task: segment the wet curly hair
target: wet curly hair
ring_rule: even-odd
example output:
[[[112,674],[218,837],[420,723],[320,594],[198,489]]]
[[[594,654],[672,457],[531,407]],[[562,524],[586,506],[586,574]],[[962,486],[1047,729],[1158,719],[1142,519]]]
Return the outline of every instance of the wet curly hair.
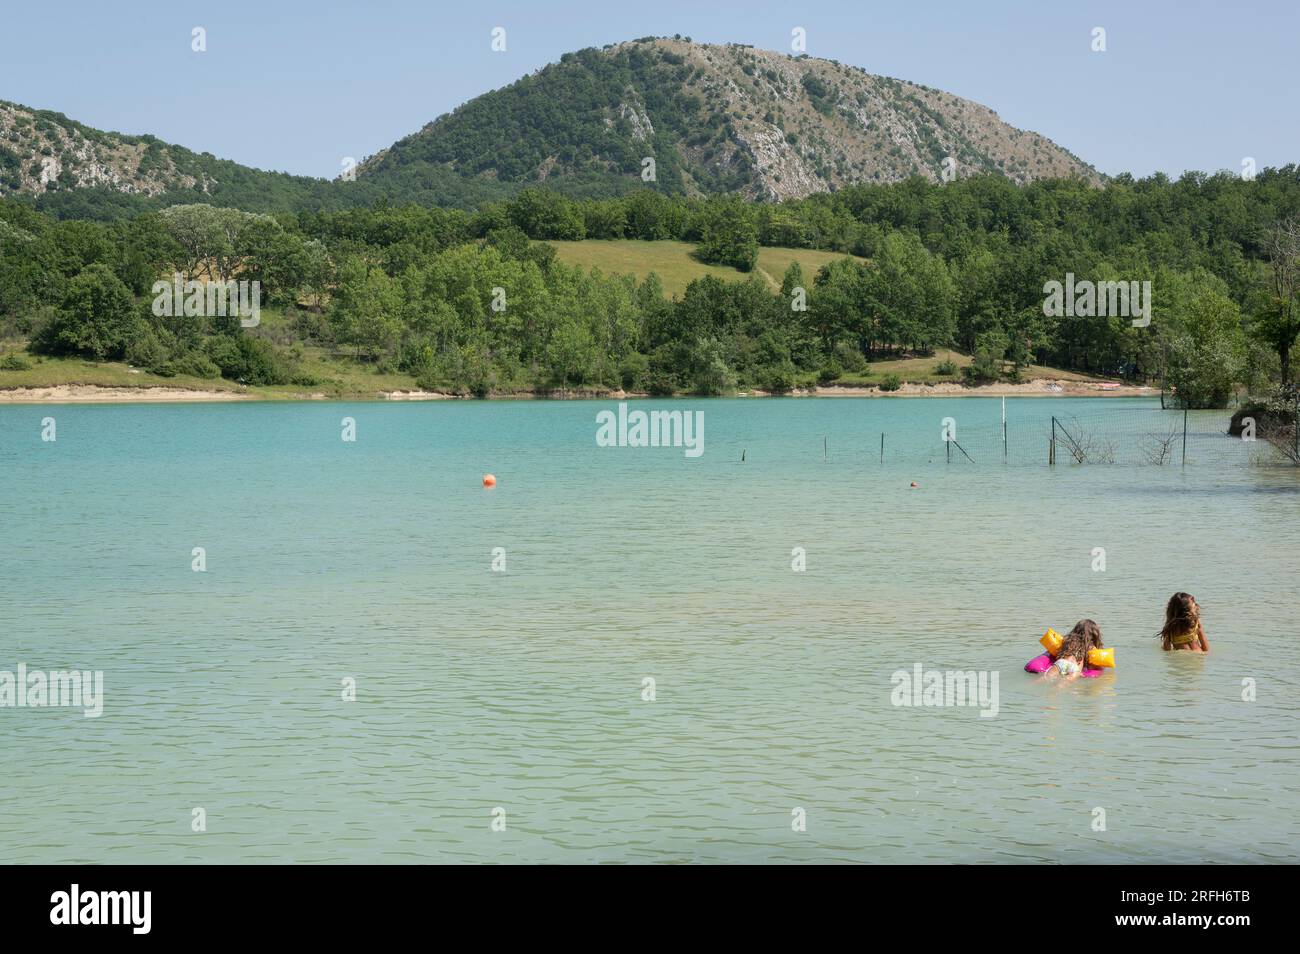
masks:
[[[1071,631],[1064,638],[1060,649],[1057,654],[1056,659],[1068,657],[1074,659],[1082,666],[1090,649],[1104,647],[1100,629],[1097,623],[1090,619],[1084,619],[1077,622]]]
[[[1192,594],[1180,591],[1172,595],[1166,606],[1166,621],[1159,634],[1164,649],[1170,649],[1174,638],[1190,635],[1199,636],[1201,631],[1200,608]]]

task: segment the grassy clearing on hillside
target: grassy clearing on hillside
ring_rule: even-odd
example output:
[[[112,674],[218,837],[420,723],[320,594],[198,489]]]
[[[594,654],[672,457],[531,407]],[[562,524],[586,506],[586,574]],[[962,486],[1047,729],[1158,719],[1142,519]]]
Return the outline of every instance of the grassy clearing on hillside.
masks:
[[[843,385],[860,386],[878,386],[887,375],[896,375],[904,382],[922,384],[945,382],[959,382],[963,380],[961,369],[971,364],[971,357],[953,350],[937,349],[933,355],[925,357],[907,357],[874,361],[869,363],[866,371],[858,373],[844,373],[832,383]],[[1038,379],[1052,379],[1066,381],[1089,381],[1098,379],[1085,374],[1039,365],[1029,365],[1021,371],[1021,379],[1027,381]],[[952,361],[958,368],[957,374],[944,375],[937,373],[937,366],[945,361]]]
[[[784,274],[791,263],[797,261],[803,270],[805,281],[811,283],[818,270],[827,263],[846,257],[852,257],[860,261],[866,260],[841,253],[810,249],[798,249],[779,247],[760,247],[757,270],[769,278],[774,288],[779,288]]]
[[[584,240],[575,242],[553,241],[559,261],[589,269],[597,266],[605,274],[633,275],[640,282],[652,271],[658,274],[666,294],[680,296],[691,281],[711,274],[723,280],[745,280],[749,275],[729,266],[709,265],[694,259],[695,246],[691,243],[674,241],[607,240]],[[808,282],[824,264],[844,256],[837,253],[818,250],[763,247],[759,253],[757,270],[751,274],[764,279],[774,288],[779,287],[783,273],[793,261],[798,261]]]

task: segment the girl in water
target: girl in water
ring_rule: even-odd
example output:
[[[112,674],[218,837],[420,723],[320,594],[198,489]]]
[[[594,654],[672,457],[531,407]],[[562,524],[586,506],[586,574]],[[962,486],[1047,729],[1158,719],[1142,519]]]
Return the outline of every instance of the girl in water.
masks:
[[[1068,679],[1076,678],[1085,673],[1088,652],[1092,649],[1100,649],[1104,647],[1099,626],[1089,618],[1077,622],[1073,629],[1065,636],[1061,646],[1054,659],[1049,674],[1053,671]],[[1096,675],[1097,671],[1090,674]]]
[[[1208,653],[1209,647],[1201,620],[1199,607],[1194,597],[1185,592],[1177,592],[1169,600],[1166,607],[1166,621],[1159,634],[1162,640],[1162,649],[1166,651],[1188,651]]]

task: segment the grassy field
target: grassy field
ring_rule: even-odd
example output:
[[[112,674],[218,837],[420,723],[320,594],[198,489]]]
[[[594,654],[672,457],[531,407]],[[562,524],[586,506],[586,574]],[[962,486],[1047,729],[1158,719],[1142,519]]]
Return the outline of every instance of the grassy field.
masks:
[[[658,274],[666,294],[680,296],[691,281],[706,275],[714,275],[724,280],[742,280],[750,276],[731,267],[704,264],[693,257],[695,246],[689,243],[674,241],[606,240],[584,240],[575,242],[553,241],[559,261],[587,268],[598,267],[604,274],[629,274],[642,281],[652,271]],[[753,274],[765,280],[772,288],[777,288],[786,269],[794,261],[798,261],[808,282],[824,264],[844,256],[836,253],[818,250],[762,247],[760,251],[757,269]]]
[[[834,383],[841,385],[862,386],[877,386],[888,375],[897,375],[903,382],[925,384],[944,382],[958,382],[962,380],[961,369],[971,364],[971,357],[952,350],[938,349],[933,355],[925,357],[907,357],[869,362],[865,371],[854,373],[845,372]],[[1065,381],[1091,381],[1096,379],[1085,374],[1039,365],[1030,365],[1022,370],[1021,379],[1025,381],[1041,378]],[[938,373],[937,367],[945,361],[951,361],[957,368],[957,373],[945,375]]]

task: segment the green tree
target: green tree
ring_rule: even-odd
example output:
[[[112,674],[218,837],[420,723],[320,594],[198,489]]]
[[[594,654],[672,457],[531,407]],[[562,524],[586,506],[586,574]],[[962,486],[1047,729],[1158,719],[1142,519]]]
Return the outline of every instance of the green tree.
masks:
[[[748,207],[737,197],[712,203],[705,215],[701,238],[697,251],[700,260],[707,263],[732,266],[743,272],[751,272],[758,262],[758,236],[754,216]]]
[[[128,288],[107,265],[97,263],[89,266],[71,280],[55,313],[33,342],[37,350],[52,354],[75,354],[102,361],[120,359],[143,322],[136,310],[137,306]]]
[[[1291,383],[1291,353],[1300,334],[1300,220],[1289,219],[1275,225],[1266,237],[1265,248],[1267,259],[1267,292],[1254,317],[1252,332],[1277,351],[1280,363],[1281,381],[1284,387]]]
[[[1171,273],[1162,281],[1170,287],[1162,300],[1166,303],[1163,332],[1167,346],[1166,380],[1182,403],[1193,408],[1224,408],[1245,375],[1246,349],[1239,306],[1227,296],[1224,283],[1207,272],[1189,274]]]
[[[177,256],[170,264],[189,280],[204,277],[225,281],[231,278],[239,264],[238,242],[244,230],[252,224],[270,218],[232,209],[203,204],[172,205],[160,213],[163,224],[173,241]]]
[[[965,370],[967,377],[981,383],[1000,380],[1002,376],[1004,361],[1008,347],[1008,338],[1002,331],[987,331],[977,337],[971,364]]]
[[[943,261],[926,250],[917,237],[909,233],[895,232],[886,236],[877,251],[876,257],[865,270],[864,315],[868,323],[868,338],[889,345],[929,348],[950,342],[955,332],[954,288]]]
[[[344,269],[331,316],[340,343],[353,345],[358,355],[373,360],[395,352],[401,330],[401,317],[407,304],[400,285],[379,269],[353,259]]]

